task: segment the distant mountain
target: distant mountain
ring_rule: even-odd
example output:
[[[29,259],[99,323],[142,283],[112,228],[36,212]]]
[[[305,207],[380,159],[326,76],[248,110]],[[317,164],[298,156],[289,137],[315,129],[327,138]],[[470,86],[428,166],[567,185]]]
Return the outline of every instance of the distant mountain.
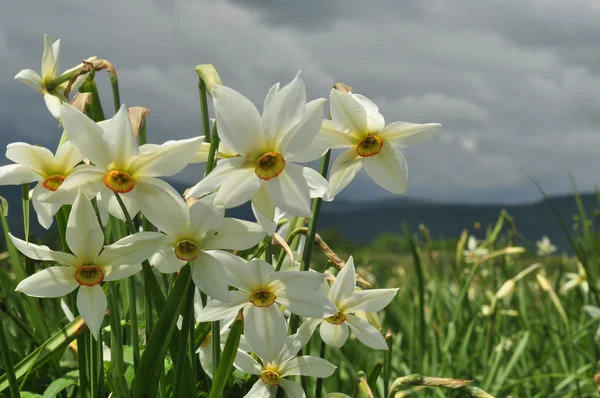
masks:
[[[424,224],[429,230],[433,239],[458,237],[465,227],[474,232],[473,225],[477,222],[481,224],[478,237],[483,237],[486,227],[495,223],[503,208],[514,218],[518,231],[529,241],[536,241],[543,235],[547,235],[561,249],[570,251],[568,241],[548,204],[543,200],[534,203],[505,205],[497,204],[476,204],[442,203],[402,197],[395,199],[389,199],[371,202],[352,202],[340,200],[323,204],[322,213],[319,223],[319,229],[334,228],[338,230],[342,237],[355,243],[364,244],[386,233],[403,233],[402,225],[406,224],[410,231],[417,231],[420,224]],[[20,187],[0,187],[0,195],[9,200],[9,223],[13,232],[19,235],[23,234]],[[549,198],[565,224],[571,230],[573,217],[578,211],[574,198],[570,195],[562,195]],[[599,208],[598,200],[594,194],[582,194],[581,198],[589,217],[593,220],[593,211]],[[254,220],[249,204],[237,208],[228,210],[227,214],[232,217]],[[39,226],[32,211],[31,231],[38,236],[48,233]],[[170,181],[180,193],[188,187],[180,183]]]

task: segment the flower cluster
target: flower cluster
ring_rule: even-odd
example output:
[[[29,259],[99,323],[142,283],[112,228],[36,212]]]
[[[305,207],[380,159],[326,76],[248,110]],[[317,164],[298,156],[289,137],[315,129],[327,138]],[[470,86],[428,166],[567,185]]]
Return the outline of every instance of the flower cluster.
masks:
[[[199,322],[221,321],[221,338],[227,334],[227,327],[240,312],[244,318],[244,331],[235,362],[237,369],[260,377],[247,396],[274,396],[279,385],[291,396],[305,396],[301,386],[285,377],[293,375],[329,377],[336,367],[322,358],[297,355],[319,325],[321,339],[330,346],[342,347],[351,332],[367,347],[383,350],[388,348],[379,330],[367,321],[391,302],[398,289],[359,289],[352,256],[335,278],[309,269],[308,263],[277,270],[271,258],[254,246],[269,245],[282,214],[293,217],[311,217],[311,199],[332,200],[346,187],[363,167],[369,176],[384,189],[397,194],[406,193],[407,177],[406,161],[399,149],[432,135],[441,125],[395,122],[387,125],[374,102],[361,95],[333,88],[330,93],[330,119],[323,120],[325,98],[308,101],[301,72],[287,86],[274,85],[267,94],[261,115],[253,103],[233,89],[220,84],[210,88],[221,146],[214,148],[203,144],[204,136],[139,146],[126,106],[122,106],[110,120],[96,120],[69,104],[65,87],[75,88],[87,78],[80,66],[59,75],[59,45],[45,38],[41,77],[27,69],[15,76],[41,92],[52,115],[61,121],[65,135],[54,154],[47,149],[26,143],[9,144],[5,156],[15,163],[0,168],[0,185],[38,183],[30,194],[39,223],[48,229],[62,206],[71,206],[66,227],[66,245],[61,252],[11,236],[13,244],[24,255],[35,260],[55,263],[19,282],[17,290],[33,297],[61,297],[78,288],[76,307],[94,336],[99,336],[108,303],[101,284],[132,276],[142,269],[142,263],[168,275],[188,266],[195,286],[209,298],[203,306],[200,299],[195,319]],[[190,163],[207,160],[209,147],[217,156],[216,167],[186,193],[185,198],[160,177],[174,176]],[[131,227],[139,212],[154,228],[130,228],[131,234],[105,246],[105,225],[125,222]],[[333,149],[345,148],[333,164],[329,179],[306,165]],[[258,223],[224,217],[227,209],[250,202]],[[299,329],[288,335],[292,317],[303,320]],[[479,257],[482,253],[470,239],[469,250]],[[210,354],[200,347],[201,359],[208,361]]]

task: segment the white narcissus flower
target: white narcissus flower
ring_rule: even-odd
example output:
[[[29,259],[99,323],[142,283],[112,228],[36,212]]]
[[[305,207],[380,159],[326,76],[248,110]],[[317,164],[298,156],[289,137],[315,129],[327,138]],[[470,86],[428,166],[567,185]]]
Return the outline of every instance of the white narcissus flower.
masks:
[[[44,48],[41,66],[41,75],[30,69],[24,69],[15,76],[15,79],[23,82],[42,94],[47,107],[53,116],[57,119],[61,120],[61,103],[69,100],[64,95],[68,82],[68,80],[55,87],[48,86],[49,82],[61,76],[73,73],[76,69],[80,68],[82,64],[68,70],[59,75],[60,67],[60,39],[52,43],[49,37],[46,33],[44,36]],[[84,82],[88,74],[81,74],[75,81],[71,88],[71,91],[76,91]],[[86,60],[89,61],[93,60],[97,57],[91,57]]]
[[[537,241],[536,244],[538,249],[537,253],[540,257],[541,256],[549,255],[557,251],[557,247],[553,244],[552,244],[550,240],[547,236],[543,236],[541,240]]]
[[[258,362],[250,355],[245,352],[238,350],[234,363],[236,368],[246,373],[259,376],[258,380],[244,398],[276,398],[278,387],[282,387],[286,393],[288,397],[301,398],[306,397],[305,392],[299,384],[286,378],[290,376],[304,376],[322,378],[327,378],[335,372],[336,366],[324,359],[313,356],[296,356],[304,344],[297,334],[286,338],[283,347],[278,351],[266,356],[262,353],[271,352],[268,341],[263,342],[264,346],[260,347],[252,344],[249,345],[261,360],[262,364]]]
[[[90,198],[100,194],[99,205],[106,206],[109,213],[122,220],[126,219],[114,193],[119,193],[131,217],[141,210],[150,221],[154,224],[154,216],[159,216],[173,207],[178,206],[183,208],[187,206],[177,191],[167,183],[157,178],[176,174],[184,168],[194,156],[202,142],[202,137],[167,142],[161,145],[148,144],[139,147],[134,136],[127,108],[123,105],[112,119],[97,124],[85,115],[70,105],[62,104],[63,122],[68,139],[79,152],[93,163],[94,167],[79,170],[70,175],[63,183],[57,192],[64,192],[83,189]],[[69,202],[61,200],[63,204]]]
[[[394,122],[386,126],[384,118],[379,112],[377,106],[369,99],[359,94],[342,92],[334,88],[330,94],[330,106],[331,120],[324,120],[319,134],[313,143],[313,147],[328,148],[349,148],[333,162],[330,174],[327,200],[331,200],[346,187],[363,167],[369,176],[379,185],[392,193],[405,194],[407,182],[407,168],[405,159],[399,148],[414,144],[424,140],[436,132],[441,125],[437,123],[419,124],[404,122]]]
[[[293,215],[310,217],[310,198],[325,195],[328,182],[315,170],[295,164],[314,160],[322,155],[310,149],[312,141],[319,131],[321,125],[324,99],[319,99],[306,103],[306,90],[300,72],[291,83],[280,89],[278,84],[272,87],[266,98],[262,118],[254,105],[241,94],[225,86],[216,86],[213,92],[219,136],[223,143],[239,156],[220,160],[214,170],[187,193],[188,197],[198,197],[216,190],[215,205],[227,208],[236,207],[252,199],[253,206],[267,218],[273,221],[275,206]]]
[[[39,222],[46,230],[52,225],[54,216],[62,205],[49,202],[63,182],[70,174],[77,170],[88,167],[84,165],[76,166],[83,158],[79,152],[68,142],[60,146],[54,155],[48,149],[38,146],[20,142],[7,145],[6,157],[16,163],[0,167],[0,185],[12,185],[28,183],[35,181],[39,182],[33,190],[31,195],[33,204]],[[72,203],[78,192],[74,191],[69,194],[68,200]]]
[[[229,284],[239,290],[229,292],[230,302],[222,302],[214,299],[200,312],[199,319],[203,322],[221,320],[238,313],[242,308],[245,312],[244,321],[244,334],[248,343],[255,347],[267,347],[266,351],[256,353],[264,357],[275,357],[281,349],[285,341],[286,333],[286,322],[280,305],[295,314],[308,317],[325,317],[334,315],[337,311],[328,298],[317,290],[323,281],[324,275],[316,272],[290,271],[275,272],[274,267],[270,264],[260,259],[254,259],[248,262],[238,257],[231,255],[230,261],[223,262],[229,277]],[[220,255],[229,254],[221,251]]]
[[[337,308],[336,314],[327,318],[305,320],[301,326],[298,333],[306,343],[311,337],[316,327],[320,324],[320,336],[326,344],[338,348],[343,346],[347,339],[351,330],[359,341],[373,349],[384,350],[388,349],[385,339],[380,332],[366,321],[353,314],[357,312],[378,312],[387,306],[397,293],[398,289],[373,289],[356,291],[356,277],[353,259],[351,256],[329,289],[325,284],[329,298]]]
[[[576,287],[579,286],[586,296],[589,292],[589,285],[587,275],[585,269],[581,263],[577,261],[577,273],[565,273],[565,277],[569,280],[561,287],[560,292],[564,294]]]
[[[185,207],[174,206],[168,211],[162,211],[168,204],[157,207],[152,222],[160,230],[166,233],[168,237],[154,255],[149,259],[150,263],[161,272],[166,273],[176,272],[184,265],[189,262],[192,278],[197,287],[209,296],[222,301],[229,301],[228,278],[222,262],[229,262],[234,255],[229,253],[216,251],[215,249],[240,250],[248,249],[262,240],[266,236],[259,224],[232,218],[224,218],[224,210],[213,208],[210,196],[193,203],[189,208]]]
[[[93,335],[97,338],[107,307],[107,299],[100,284],[104,281],[113,281],[128,277],[142,270],[140,263],[151,255],[164,240],[164,235],[156,232],[142,232],[127,236],[111,245],[103,246],[104,236],[91,203],[80,190],[77,196],[69,217],[66,230],[66,242],[73,254],[54,251],[45,246],[35,245],[9,235],[12,242],[19,251],[31,259],[43,261],[54,261],[62,265],[49,267],[26,278],[19,283],[16,290],[33,297],[61,297],[78,288],[77,305],[79,312]]]
[[[488,250],[483,247],[478,247],[478,242],[474,236],[469,236],[467,244],[467,250],[462,251],[465,258],[465,262],[470,263],[474,263],[480,260],[480,259],[488,254]]]

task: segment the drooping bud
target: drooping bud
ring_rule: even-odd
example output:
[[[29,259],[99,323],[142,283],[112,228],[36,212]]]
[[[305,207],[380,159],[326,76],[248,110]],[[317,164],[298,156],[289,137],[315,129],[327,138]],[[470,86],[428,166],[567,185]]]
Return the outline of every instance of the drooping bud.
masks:
[[[222,81],[213,64],[200,64],[195,67],[195,71],[206,86],[208,93],[212,98],[212,93],[213,89],[217,86],[222,85]]]
[[[516,284],[514,280],[510,279],[505,282],[497,292],[495,296],[496,296],[497,299],[501,299],[513,293],[516,287]]]

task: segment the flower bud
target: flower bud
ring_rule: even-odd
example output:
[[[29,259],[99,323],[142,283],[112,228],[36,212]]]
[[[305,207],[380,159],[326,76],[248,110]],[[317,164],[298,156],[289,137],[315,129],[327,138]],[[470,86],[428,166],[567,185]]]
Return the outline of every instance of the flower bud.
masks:
[[[513,293],[516,287],[516,284],[514,280],[510,279],[505,282],[497,292],[495,296],[496,296],[497,299],[501,299]]]
[[[212,98],[212,93],[213,89],[217,86],[222,85],[222,81],[213,64],[200,64],[195,67],[196,72],[205,84],[208,92]]]

